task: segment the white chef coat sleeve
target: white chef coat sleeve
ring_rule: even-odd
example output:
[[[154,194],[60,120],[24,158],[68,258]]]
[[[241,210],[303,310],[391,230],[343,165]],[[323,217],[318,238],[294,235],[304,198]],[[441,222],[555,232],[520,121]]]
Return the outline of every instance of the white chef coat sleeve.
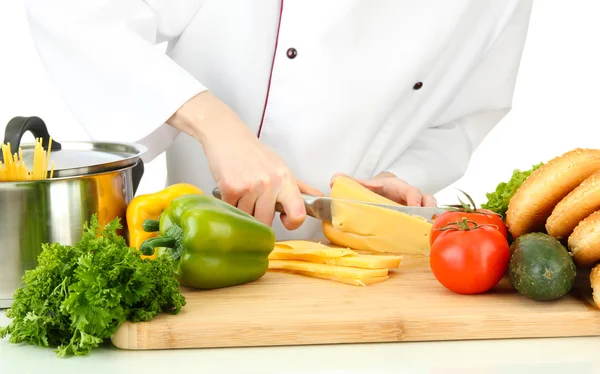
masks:
[[[463,176],[466,171],[473,153],[482,141],[506,115],[512,107],[514,89],[527,32],[531,7],[531,1],[522,1],[492,47],[486,52],[446,111],[439,117],[439,121],[426,127],[406,151],[391,165],[383,170],[390,172],[426,193],[434,194],[453,183]]]
[[[200,7],[203,0],[96,0],[92,1],[70,0],[25,0],[26,12],[33,42],[49,76],[59,94],[78,121],[93,140],[137,142],[145,145],[149,148],[143,159],[147,162],[166,150],[179,132],[164,122],[186,101],[207,88],[156,47],[158,43],[170,40],[180,35]]]
[[[418,188],[424,193],[435,194],[456,181],[463,176],[466,171],[474,150],[488,132],[508,113],[509,109],[491,110],[471,115],[444,125],[427,128],[402,155],[398,160],[385,170],[392,173],[397,177]]]

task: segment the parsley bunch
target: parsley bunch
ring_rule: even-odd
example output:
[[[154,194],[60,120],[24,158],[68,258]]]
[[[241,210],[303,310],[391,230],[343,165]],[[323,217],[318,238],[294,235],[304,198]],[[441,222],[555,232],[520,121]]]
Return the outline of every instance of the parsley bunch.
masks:
[[[122,227],[118,217],[101,229],[95,214],[89,223],[85,223],[82,239],[72,246],[55,243],[44,244],[35,269],[26,272],[22,279],[24,285],[15,292],[13,305],[5,313],[12,320],[8,327],[0,327],[0,339],[10,334],[10,343],[24,343],[45,347],[57,347],[57,356],[62,357],[70,355],[85,355],[113,335],[124,321],[140,322],[149,320],[161,312],[178,313],[185,304],[185,298],[180,294],[179,285],[174,277],[172,259],[168,256],[159,256],[155,260],[141,259],[139,251],[128,247],[124,238],[116,233]]]

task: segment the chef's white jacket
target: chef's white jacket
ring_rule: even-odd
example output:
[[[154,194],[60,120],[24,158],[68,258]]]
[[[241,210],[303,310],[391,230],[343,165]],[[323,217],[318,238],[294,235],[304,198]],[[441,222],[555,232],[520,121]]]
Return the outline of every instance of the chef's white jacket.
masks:
[[[512,97],[531,12],[532,0],[92,0],[25,0],[33,41],[57,90],[92,139],[139,142],[149,147],[145,162],[166,151],[168,183],[191,182],[209,193],[215,186],[200,144],[164,123],[185,101],[207,89],[231,107],[265,144],[281,155],[296,177],[327,193],[331,176],[337,171],[365,179],[387,170],[431,195],[463,176],[474,149],[511,108]],[[321,237],[320,223],[310,217],[301,229],[288,233],[276,218],[274,225],[278,239]],[[155,45],[168,41],[166,54]]]

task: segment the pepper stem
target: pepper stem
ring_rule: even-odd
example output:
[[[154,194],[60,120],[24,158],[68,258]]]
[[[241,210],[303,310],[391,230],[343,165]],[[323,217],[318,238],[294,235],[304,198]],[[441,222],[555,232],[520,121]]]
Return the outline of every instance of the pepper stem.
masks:
[[[145,232],[155,232],[159,231],[160,226],[158,220],[147,219],[143,221],[142,227]]]
[[[156,247],[160,247],[175,248],[177,244],[177,239],[172,237],[166,236],[161,236],[163,237],[158,237],[146,239],[140,246],[139,250],[143,255],[150,256],[154,254]]]

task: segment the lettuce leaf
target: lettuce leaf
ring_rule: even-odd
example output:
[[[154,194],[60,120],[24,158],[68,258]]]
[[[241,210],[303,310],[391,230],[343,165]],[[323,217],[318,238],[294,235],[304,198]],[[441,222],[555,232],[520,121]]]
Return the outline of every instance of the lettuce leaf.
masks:
[[[511,198],[516,192],[525,180],[530,176],[532,172],[536,170],[543,165],[543,162],[536,165],[533,165],[531,169],[524,171],[517,169],[513,171],[511,179],[507,182],[501,182],[496,188],[494,192],[486,193],[487,202],[481,205],[481,208],[487,209],[499,214],[504,218]]]

